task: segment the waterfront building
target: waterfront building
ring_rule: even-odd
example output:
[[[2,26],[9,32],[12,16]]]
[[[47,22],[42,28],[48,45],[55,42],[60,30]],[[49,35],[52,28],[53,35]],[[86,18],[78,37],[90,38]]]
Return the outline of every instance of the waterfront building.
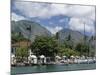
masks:
[[[61,60],[61,57],[57,55],[56,57],[55,55],[55,61],[58,62]]]
[[[11,54],[11,65],[15,65],[16,63],[16,59],[14,54]]]
[[[16,53],[17,48],[21,47],[25,47],[25,48],[30,46],[31,44],[31,42],[27,40],[22,40],[24,41],[21,41],[14,43],[11,44],[11,53],[14,54]]]
[[[43,55],[42,55],[38,58],[40,58],[40,64],[45,64],[46,62],[46,57]]]
[[[28,58],[28,62],[31,64],[37,64],[37,57],[34,55],[30,55]]]

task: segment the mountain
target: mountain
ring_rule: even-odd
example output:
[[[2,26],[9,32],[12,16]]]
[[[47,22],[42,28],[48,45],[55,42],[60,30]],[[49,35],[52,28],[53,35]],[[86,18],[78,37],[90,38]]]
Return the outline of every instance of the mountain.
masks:
[[[84,36],[84,35],[77,31],[74,31],[70,29],[65,28],[65,29],[60,30],[58,33],[58,37],[60,41],[63,41],[67,40],[68,36],[70,36],[70,39],[73,40],[74,43],[77,43],[83,40]]]
[[[82,43],[83,42],[84,44],[84,34],[83,34],[80,32],[69,29],[66,28],[61,30],[56,33],[56,35],[51,34],[51,32],[50,32],[44,27],[38,23],[31,21],[25,20],[22,20],[18,21],[11,21],[11,31],[12,33],[11,34],[13,38],[11,39],[13,39],[12,42],[16,42],[16,39],[21,39],[22,38],[23,40],[23,37],[27,39],[29,39],[33,42],[37,35],[38,36],[56,36],[59,42],[59,44],[62,43],[60,44],[67,42],[67,44],[72,45],[74,48],[78,43]],[[91,53],[95,53],[96,49],[96,37],[94,36],[85,35],[85,42],[88,46],[89,44],[90,50]],[[20,38],[19,37],[19,33],[21,33]],[[31,34],[30,31],[30,26],[31,28]]]
[[[90,36],[89,35],[87,36],[86,34],[84,38],[84,34],[80,33],[80,32],[69,29],[65,28],[67,29],[63,29],[58,32],[57,31],[56,37],[57,35],[58,39],[60,42],[61,43],[67,42],[69,44],[73,45],[75,47],[78,43],[82,43],[83,42],[84,44],[84,41],[86,45],[87,44],[89,46],[90,50],[89,52],[91,53],[95,53],[96,51],[96,39],[95,38],[97,37],[93,36]],[[85,37],[85,42],[84,40]]]
[[[22,35],[26,38],[31,39],[29,40],[34,41],[35,37],[38,36],[42,36],[40,35],[47,36],[51,36],[51,32],[50,32],[45,28],[38,23],[26,20],[21,20],[19,21],[12,21],[11,24],[11,30],[13,33],[17,33],[21,32]],[[26,28],[29,28],[31,25],[31,34],[30,31]]]

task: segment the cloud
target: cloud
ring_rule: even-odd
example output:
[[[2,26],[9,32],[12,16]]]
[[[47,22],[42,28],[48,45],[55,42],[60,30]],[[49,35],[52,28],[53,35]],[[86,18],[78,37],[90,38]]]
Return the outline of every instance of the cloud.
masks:
[[[49,18],[53,16],[62,15],[70,17],[81,17],[88,16],[88,18],[92,18],[92,20],[95,16],[94,17],[95,11],[95,7],[93,6],[87,6],[75,5],[61,4],[55,4],[51,3],[53,4],[49,3],[40,3],[26,2],[21,2],[15,1],[14,4],[15,9],[17,10],[23,15],[31,18],[32,17],[47,18]]]
[[[47,5],[44,3],[40,3],[26,2],[19,2],[15,1],[14,4],[15,10],[19,11],[19,13],[25,16],[30,18],[34,17],[45,18],[46,17],[47,19],[47,14],[49,18],[49,16],[48,9],[49,11],[48,7],[49,9],[48,5]]]
[[[11,17],[12,15],[11,20],[17,21],[26,19],[22,16],[18,15],[15,13],[11,13]]]
[[[59,31],[63,29],[62,27],[58,26],[54,27],[50,27],[46,26],[47,29],[53,34],[55,34]]]
[[[73,30],[80,31],[84,31],[84,24],[85,26],[85,31],[90,33],[93,34],[95,33],[95,27],[93,26],[95,26],[93,22],[90,20],[82,18],[71,18],[69,22],[69,28]]]
[[[31,17],[45,18],[52,18],[50,17],[58,15],[62,15],[66,14],[66,9],[67,5],[63,4],[56,4],[44,3],[40,3],[26,2],[21,2],[15,1],[14,4],[15,9],[13,10],[16,10],[23,15],[27,17],[33,18]]]
[[[81,22],[80,19],[76,18],[71,18],[69,24],[69,28],[73,30],[84,30],[84,26]]]
[[[83,21],[86,25],[86,31],[89,32],[93,31],[94,30],[93,34],[95,32],[94,28],[95,16],[96,12],[95,14],[95,6],[92,6],[78,5],[62,4],[46,3],[29,2],[20,2],[16,1],[13,3],[14,9],[12,10],[17,10],[19,14],[23,15],[25,18],[35,18],[44,19],[48,19],[54,16],[57,16],[62,15],[70,18],[69,23],[69,28],[71,29],[80,31],[81,30],[82,32],[83,28]],[[52,28],[48,30],[55,30],[50,32],[58,31],[57,30],[57,28],[53,29],[55,28]],[[22,20],[22,18],[24,17],[20,16]],[[61,22],[64,20],[59,21]]]

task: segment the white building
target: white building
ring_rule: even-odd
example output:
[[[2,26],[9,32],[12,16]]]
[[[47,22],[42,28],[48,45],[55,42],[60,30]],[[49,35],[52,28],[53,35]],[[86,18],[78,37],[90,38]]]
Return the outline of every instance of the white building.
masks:
[[[15,65],[16,63],[15,55],[13,54],[11,54],[11,65]]]
[[[56,57],[55,55],[55,61],[58,62],[61,60],[61,57],[57,55]]]
[[[40,58],[40,64],[45,64],[46,62],[46,57],[43,55],[41,55]]]
[[[37,64],[37,57],[34,55],[30,55],[28,58],[29,63],[33,64]]]
[[[30,48],[29,53],[28,62],[32,64],[37,64],[37,57],[34,55],[33,54]]]

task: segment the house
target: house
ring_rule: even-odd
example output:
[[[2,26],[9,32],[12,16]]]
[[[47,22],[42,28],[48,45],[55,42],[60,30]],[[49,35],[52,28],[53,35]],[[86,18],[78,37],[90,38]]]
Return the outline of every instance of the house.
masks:
[[[15,55],[13,54],[11,54],[11,65],[15,65],[16,63]]]
[[[40,58],[40,64],[45,64],[46,62],[46,57],[43,55],[41,55]]]
[[[22,47],[30,47],[31,43],[31,42],[27,40],[22,40],[24,41],[20,41],[13,44],[11,44],[11,53],[14,54],[15,54],[17,48]]]

